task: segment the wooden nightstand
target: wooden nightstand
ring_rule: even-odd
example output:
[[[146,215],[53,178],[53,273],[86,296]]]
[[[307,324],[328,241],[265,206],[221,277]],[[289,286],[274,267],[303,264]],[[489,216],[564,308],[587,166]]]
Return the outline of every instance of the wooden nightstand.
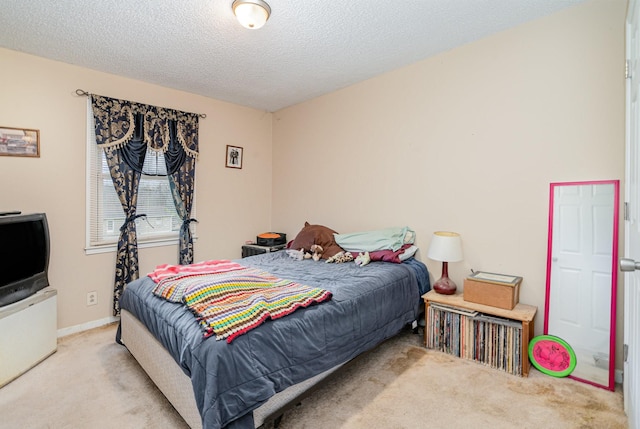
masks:
[[[466,359],[473,360],[516,375],[528,376],[530,366],[528,358],[528,345],[533,336],[534,323],[537,307],[524,304],[518,304],[510,310],[464,301],[462,293],[451,295],[444,295],[431,291],[422,296],[425,303],[425,316],[424,343],[425,347],[431,348]]]

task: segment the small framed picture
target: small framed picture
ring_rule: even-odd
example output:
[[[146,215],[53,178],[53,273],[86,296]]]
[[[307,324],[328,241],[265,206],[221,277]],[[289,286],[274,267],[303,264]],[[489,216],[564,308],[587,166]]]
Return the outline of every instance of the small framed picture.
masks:
[[[229,168],[234,168],[241,169],[243,160],[243,149],[242,147],[227,145],[226,148],[226,162],[225,166]]]
[[[7,127],[0,126],[0,156],[40,157],[40,153],[39,130],[19,128]]]

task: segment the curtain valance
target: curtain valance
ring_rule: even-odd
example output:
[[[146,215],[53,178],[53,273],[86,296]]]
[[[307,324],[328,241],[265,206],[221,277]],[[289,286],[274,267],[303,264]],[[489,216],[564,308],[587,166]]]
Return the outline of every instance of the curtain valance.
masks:
[[[112,147],[123,147],[131,141],[134,135],[136,115],[141,115],[143,128],[143,142],[148,148],[165,153],[170,150],[171,136],[171,122],[175,122],[175,131],[177,140],[187,156],[197,159],[198,153],[198,115],[181,111],[91,94],[93,114],[95,121],[96,143],[103,148]]]

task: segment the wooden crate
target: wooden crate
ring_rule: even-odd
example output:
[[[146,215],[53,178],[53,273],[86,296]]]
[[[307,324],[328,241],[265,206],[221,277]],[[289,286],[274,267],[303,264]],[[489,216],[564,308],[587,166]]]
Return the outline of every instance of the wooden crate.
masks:
[[[475,272],[464,280],[463,299],[470,302],[486,305],[509,310],[513,309],[519,301],[520,286],[522,281],[522,277],[509,275],[483,272]]]

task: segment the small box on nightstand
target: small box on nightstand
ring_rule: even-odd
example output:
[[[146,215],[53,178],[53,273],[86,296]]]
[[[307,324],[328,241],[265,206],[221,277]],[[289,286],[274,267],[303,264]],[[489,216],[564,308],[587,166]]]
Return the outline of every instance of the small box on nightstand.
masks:
[[[509,310],[513,309],[519,301],[519,291],[522,277],[509,275],[481,272],[476,272],[464,279],[463,299],[467,301],[491,306]]]

